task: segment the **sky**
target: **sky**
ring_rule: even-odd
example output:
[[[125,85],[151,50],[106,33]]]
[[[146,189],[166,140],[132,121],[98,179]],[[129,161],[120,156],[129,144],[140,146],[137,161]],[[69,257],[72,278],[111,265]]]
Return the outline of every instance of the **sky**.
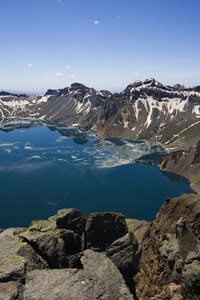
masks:
[[[43,94],[49,89],[56,89],[70,86],[74,81],[99,90],[105,89],[113,92],[121,92],[128,85],[138,80],[144,80],[148,78],[154,78],[165,85],[184,84],[193,86],[200,85],[200,0],[0,0],[0,90],[25,92]]]

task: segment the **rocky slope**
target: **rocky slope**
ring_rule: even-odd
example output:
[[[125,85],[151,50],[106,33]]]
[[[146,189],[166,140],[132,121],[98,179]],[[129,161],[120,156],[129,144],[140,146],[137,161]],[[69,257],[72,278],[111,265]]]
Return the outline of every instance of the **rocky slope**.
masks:
[[[59,211],[56,216],[51,217],[47,220],[33,221],[28,228],[12,228],[4,230],[0,234],[0,299],[5,300],[43,300],[67,299],[74,300],[80,299],[125,300],[129,300],[134,299],[135,288],[133,279],[132,278],[138,271],[141,254],[141,249],[136,239],[133,234],[129,232],[123,215],[114,213],[95,213],[86,218],[78,211],[74,209],[64,209]]]
[[[135,277],[136,285],[136,290],[138,298],[142,300],[169,300],[167,299],[176,300],[182,299],[185,300],[195,300],[200,299],[200,211],[200,195],[191,194],[189,195],[183,195],[179,198],[167,199],[161,208],[155,220],[150,224],[149,228],[144,236],[142,243],[142,255],[140,271]]]
[[[192,184],[192,186],[196,191],[200,193],[200,139],[195,147],[191,147],[187,150],[181,150],[169,153],[169,154],[163,157],[158,160],[158,165],[160,169],[165,171],[174,172],[184,176],[188,178]]]
[[[126,89],[120,93],[111,94],[107,91],[97,91],[78,83],[74,83],[69,87],[57,90],[48,90],[46,94],[42,96],[12,94],[4,92],[0,92],[0,117],[30,117],[43,119],[64,121],[81,126],[93,129],[97,133],[105,138],[112,137],[121,137],[133,139],[148,140],[162,143],[166,147],[171,147],[176,148],[192,146],[196,143],[199,137],[200,123],[200,86],[194,87],[188,87],[179,85],[173,86],[165,86],[153,79],[148,79],[144,81],[138,81],[132,84],[128,85]]]
[[[172,87],[163,85],[152,78],[144,81],[139,81],[129,85],[122,93],[115,94],[110,96],[108,101],[96,111],[90,113],[87,119],[82,125],[89,126],[103,137],[120,136],[136,139],[154,140],[161,143],[166,147],[179,147],[187,144],[193,144],[197,139],[200,126],[200,87],[188,87],[177,85]]]
[[[56,216],[51,217],[47,220],[33,221],[28,228],[10,228],[0,232],[0,299],[5,300],[44,300],[66,299],[75,300],[79,299],[126,300],[132,299],[147,300],[196,300],[200,298],[200,195],[190,194],[171,199],[166,199],[157,216],[155,221],[148,223],[144,221],[127,220],[128,228],[123,215],[114,213],[93,213],[87,219],[78,211],[74,209],[65,209],[58,211]],[[142,249],[142,257],[140,247],[131,230],[143,237],[141,241]]]

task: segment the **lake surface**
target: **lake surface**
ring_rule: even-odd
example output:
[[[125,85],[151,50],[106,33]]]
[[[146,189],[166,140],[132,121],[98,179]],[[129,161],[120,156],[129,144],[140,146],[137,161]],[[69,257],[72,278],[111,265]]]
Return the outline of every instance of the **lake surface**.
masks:
[[[0,125],[0,228],[23,226],[27,227],[33,219],[45,219],[55,214],[60,208],[75,208],[79,210],[86,216],[93,212],[99,212],[110,211],[123,213],[126,218],[134,218],[152,221],[156,216],[166,197],[174,197],[186,193],[194,192],[185,178],[177,175],[170,176],[160,171],[156,164],[157,159],[167,152],[159,145],[147,142],[121,139],[112,139],[104,140],[90,130],[80,128],[61,122],[47,122],[35,120],[1,119]]]

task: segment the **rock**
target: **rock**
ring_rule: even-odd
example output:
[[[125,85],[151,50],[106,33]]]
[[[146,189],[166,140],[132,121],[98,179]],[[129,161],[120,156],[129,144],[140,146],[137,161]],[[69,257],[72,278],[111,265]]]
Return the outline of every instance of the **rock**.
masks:
[[[81,252],[81,237],[70,230],[60,229],[51,230],[45,231],[41,230],[33,230],[33,223],[32,227],[27,230],[20,235],[24,240],[31,245],[34,249],[48,264],[50,268],[61,268],[76,267],[80,267],[79,253]]]
[[[75,209],[62,209],[57,212],[56,218],[56,222],[57,228],[62,229],[68,229],[73,231],[79,235],[82,236],[83,233],[85,229],[86,219],[87,221],[86,217],[83,216],[81,212]]]
[[[32,246],[37,253],[47,262],[50,268],[56,268],[81,267],[80,260],[80,253],[82,249],[82,235],[84,231],[84,226],[86,219],[78,210],[72,209],[64,209],[58,211],[57,215],[51,217],[46,220],[42,220],[32,221],[28,229],[21,233],[20,235],[23,239],[25,241]]]
[[[187,232],[186,222],[184,218],[182,217],[181,217],[176,224],[176,238],[180,238],[184,235],[183,234]]]
[[[4,230],[0,235],[0,282],[12,280],[17,281],[23,280],[23,279],[25,275],[25,267],[27,263],[27,260],[23,257],[19,255],[18,256],[18,252],[24,245],[22,242],[15,233],[16,232],[14,228],[9,228],[11,229]]]
[[[113,262],[107,257],[105,253],[101,253],[88,249],[83,252],[83,257],[82,255],[81,260],[83,267],[83,269],[88,272],[88,271],[93,273],[94,272],[101,281],[106,285],[109,290],[112,286],[112,288],[116,293],[118,295],[119,299],[125,299],[123,300],[133,299],[133,295],[131,295],[129,290],[125,283],[125,282],[121,274]]]
[[[104,300],[108,299],[125,300],[133,299],[135,292],[135,288],[132,276],[136,274],[140,262],[141,250],[135,237],[132,232],[128,232],[128,228],[123,215],[115,213],[101,213],[91,214],[87,220],[80,212],[74,209],[65,209],[59,211],[55,216],[51,217],[47,220],[40,220],[32,221],[28,228],[12,228],[4,230],[0,234],[0,299],[16,300],[33,299],[100,299]],[[91,249],[84,250],[83,246],[95,249],[99,252],[95,252]]]
[[[134,299],[130,294],[122,297],[115,289],[116,285],[114,287],[105,282],[105,280],[101,280],[94,272],[84,270],[72,269],[67,269],[57,270],[35,270],[27,274],[26,281],[24,296],[23,300],[56,300],[54,299],[63,300],[67,299],[72,300],[82,299],[80,300],[93,300],[97,299],[102,300],[123,300]],[[114,274],[113,281],[114,281],[115,274]]]
[[[135,287],[133,280],[133,276],[138,272],[140,263],[141,253],[141,248],[138,243],[132,232],[129,232],[124,236],[115,241],[107,248],[106,253],[108,256],[117,267],[119,269],[131,291],[134,293]]]
[[[19,236],[23,229],[21,228],[11,228],[3,231],[0,235],[0,282],[11,280],[18,281],[23,281],[25,275],[26,269],[44,268],[48,267],[46,263],[42,258],[37,255],[31,246],[21,240]]]
[[[16,281],[8,281],[10,282],[1,283],[0,281],[0,300],[15,300],[22,299],[23,285],[20,283]]]
[[[195,251],[192,252],[187,256],[186,263],[183,270],[182,282],[181,289],[181,293],[183,300],[188,300],[192,299],[195,300],[200,299],[200,245],[195,253]]]
[[[30,271],[36,269],[48,269],[49,267],[48,263],[40,256],[39,256],[29,244],[25,244],[18,250],[17,254],[23,257],[27,260],[26,269],[26,271]]]
[[[126,223],[125,218],[122,214],[116,213],[104,212],[106,213],[94,213],[90,214],[86,224],[86,248],[90,249],[96,249],[102,251],[104,251],[109,246],[117,239],[123,236],[128,233],[128,229]]]

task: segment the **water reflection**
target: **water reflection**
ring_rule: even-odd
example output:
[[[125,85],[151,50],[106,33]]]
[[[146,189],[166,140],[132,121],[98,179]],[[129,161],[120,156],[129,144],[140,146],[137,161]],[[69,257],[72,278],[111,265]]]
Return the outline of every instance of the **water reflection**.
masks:
[[[13,118],[14,119],[2,119],[0,122],[0,129],[5,132],[13,131],[17,129],[20,130],[37,127],[47,127],[50,131],[59,133],[54,140],[51,139],[50,144],[47,138],[45,147],[38,147],[31,142],[26,142],[23,149],[35,151],[32,155],[32,157],[46,158],[48,153],[52,156],[53,152],[57,160],[60,153],[60,159],[64,159],[63,154],[65,157],[69,156],[69,150],[72,155],[70,156],[78,163],[89,163],[101,167],[112,167],[130,163],[140,163],[150,165],[155,164],[160,156],[166,155],[166,150],[161,146],[154,143],[143,141],[135,141],[124,139],[115,138],[111,139],[103,139],[91,130],[84,128],[79,128],[67,123],[29,119],[22,120]],[[15,144],[6,145],[7,147],[2,143],[0,147],[4,147],[6,151],[12,151],[12,145],[17,149]],[[69,140],[73,141],[74,143],[84,147],[77,147],[75,149]],[[46,151],[45,156],[37,152],[40,150]],[[40,139],[44,134],[41,129],[39,133]],[[44,136],[42,141],[44,142],[45,138]]]

